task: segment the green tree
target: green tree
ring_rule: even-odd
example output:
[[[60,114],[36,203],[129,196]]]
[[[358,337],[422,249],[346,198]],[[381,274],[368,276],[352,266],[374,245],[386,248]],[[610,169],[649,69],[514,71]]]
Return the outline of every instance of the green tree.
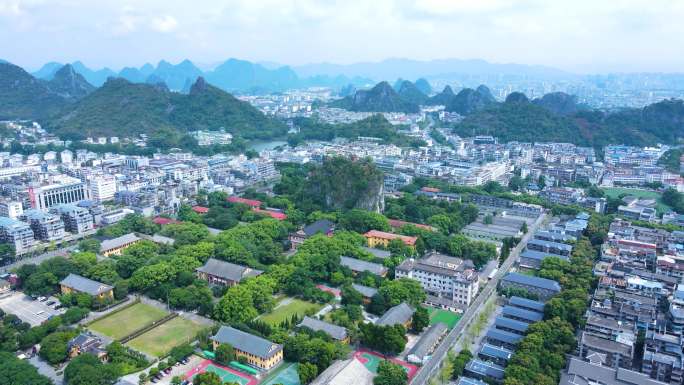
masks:
[[[235,352],[232,346],[229,344],[222,343],[216,348],[214,352],[216,356],[217,361],[226,365],[235,360],[236,358]]]
[[[193,380],[193,385],[223,385],[223,382],[220,377],[216,374],[212,372],[207,372],[196,375]]]
[[[380,214],[366,210],[356,209],[345,212],[340,219],[340,226],[344,229],[360,233],[364,233],[373,229],[383,231],[389,231],[390,229],[387,218]]]
[[[64,372],[64,377],[67,385],[113,385],[116,381],[119,375],[116,365],[105,365],[95,356],[89,353],[83,353],[71,360]]]
[[[413,314],[411,327],[414,332],[418,333],[422,332],[424,328],[428,326],[430,321],[429,314],[426,308],[420,306],[416,308],[415,314]]]
[[[38,373],[37,369],[28,362],[17,358],[14,353],[4,352],[0,351],[0,383],[10,385],[52,385],[52,381],[48,378]]]
[[[379,363],[377,375],[373,380],[373,385],[404,385],[408,383],[408,377],[406,372],[403,367],[392,362],[387,360],[384,360]]]
[[[92,238],[88,238],[83,240],[78,243],[78,249],[83,252],[99,253],[100,251],[100,241],[96,239]]]
[[[298,364],[297,371],[301,384],[308,384],[316,378],[318,374],[318,369],[316,365],[307,362],[303,362]]]
[[[462,375],[466,365],[473,357],[473,355],[468,349],[464,349],[459,352],[459,354],[454,357],[452,363],[453,363],[452,378],[456,379]]]
[[[230,288],[223,297],[219,300],[214,309],[214,317],[222,322],[231,323],[235,323],[246,322],[255,318],[258,314],[254,306],[253,300],[251,295],[251,291],[246,287],[242,285],[237,285]]]

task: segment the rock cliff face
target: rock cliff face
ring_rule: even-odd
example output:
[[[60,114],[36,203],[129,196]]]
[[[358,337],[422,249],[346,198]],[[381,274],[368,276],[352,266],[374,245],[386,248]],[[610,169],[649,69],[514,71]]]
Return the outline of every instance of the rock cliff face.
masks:
[[[401,97],[392,87],[388,82],[381,82],[369,90],[359,90],[352,96],[348,96],[330,103],[332,107],[343,108],[352,111],[379,112],[398,112],[415,113],[419,112],[419,106]]]
[[[313,200],[318,202],[330,210],[358,208],[377,212],[384,211],[384,177],[382,172],[375,166],[371,160],[364,159],[360,160],[351,160],[339,157],[324,160],[323,164],[312,171],[307,180],[306,193]]]

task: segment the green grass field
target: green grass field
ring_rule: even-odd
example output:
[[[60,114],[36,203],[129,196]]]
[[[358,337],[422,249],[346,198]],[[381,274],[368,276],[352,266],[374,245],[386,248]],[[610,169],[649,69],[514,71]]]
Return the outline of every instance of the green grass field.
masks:
[[[445,310],[428,307],[428,311],[430,316],[430,325],[440,322],[445,323],[450,331],[457,323],[461,317],[459,314]]]
[[[263,315],[259,319],[272,325],[276,325],[287,319],[291,318],[293,314],[297,314],[303,317],[307,311],[317,311],[321,309],[323,305],[313,303],[293,298],[285,299],[291,301],[285,305],[281,305],[274,309],[271,313]]]
[[[655,198],[657,203],[656,210],[660,213],[665,212],[671,210],[669,206],[662,202],[661,194],[657,192],[653,191],[637,189],[616,187],[610,188],[602,188],[608,197],[616,198],[622,195],[632,195],[639,198]]]
[[[88,328],[96,332],[103,334],[116,340],[126,336],[139,329],[153,322],[162,318],[168,314],[166,311],[142,303],[138,303],[134,305],[96,321],[89,325]]]
[[[198,324],[180,317],[177,317],[167,322],[166,322],[155,328],[128,342],[127,345],[135,349],[158,357],[162,357],[168,353],[172,348],[183,343],[188,343],[192,341],[196,335],[203,327]]]

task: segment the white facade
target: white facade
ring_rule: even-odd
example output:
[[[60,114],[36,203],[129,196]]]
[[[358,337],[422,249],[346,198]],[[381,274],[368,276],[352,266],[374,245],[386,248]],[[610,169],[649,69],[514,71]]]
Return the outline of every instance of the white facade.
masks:
[[[21,202],[15,201],[9,201],[5,202],[0,202],[0,216],[7,217],[12,219],[16,219],[23,214],[23,207]]]
[[[113,199],[117,189],[116,179],[112,176],[106,175],[108,176],[97,176],[90,180],[90,198],[98,202],[101,202]]]

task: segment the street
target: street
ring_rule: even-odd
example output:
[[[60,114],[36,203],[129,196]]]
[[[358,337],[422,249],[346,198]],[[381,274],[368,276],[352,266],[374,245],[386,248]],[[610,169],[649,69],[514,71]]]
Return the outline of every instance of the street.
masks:
[[[460,321],[444,339],[434,352],[430,360],[420,368],[418,372],[411,382],[411,385],[425,385],[441,366],[449,351],[456,345],[466,329],[481,311],[481,308],[495,291],[500,280],[510,269],[517,260],[519,255],[539,226],[546,219],[547,215],[546,213],[539,217],[529,229],[515,248],[511,251],[509,256],[504,262],[496,274],[487,284],[464,314]]]

